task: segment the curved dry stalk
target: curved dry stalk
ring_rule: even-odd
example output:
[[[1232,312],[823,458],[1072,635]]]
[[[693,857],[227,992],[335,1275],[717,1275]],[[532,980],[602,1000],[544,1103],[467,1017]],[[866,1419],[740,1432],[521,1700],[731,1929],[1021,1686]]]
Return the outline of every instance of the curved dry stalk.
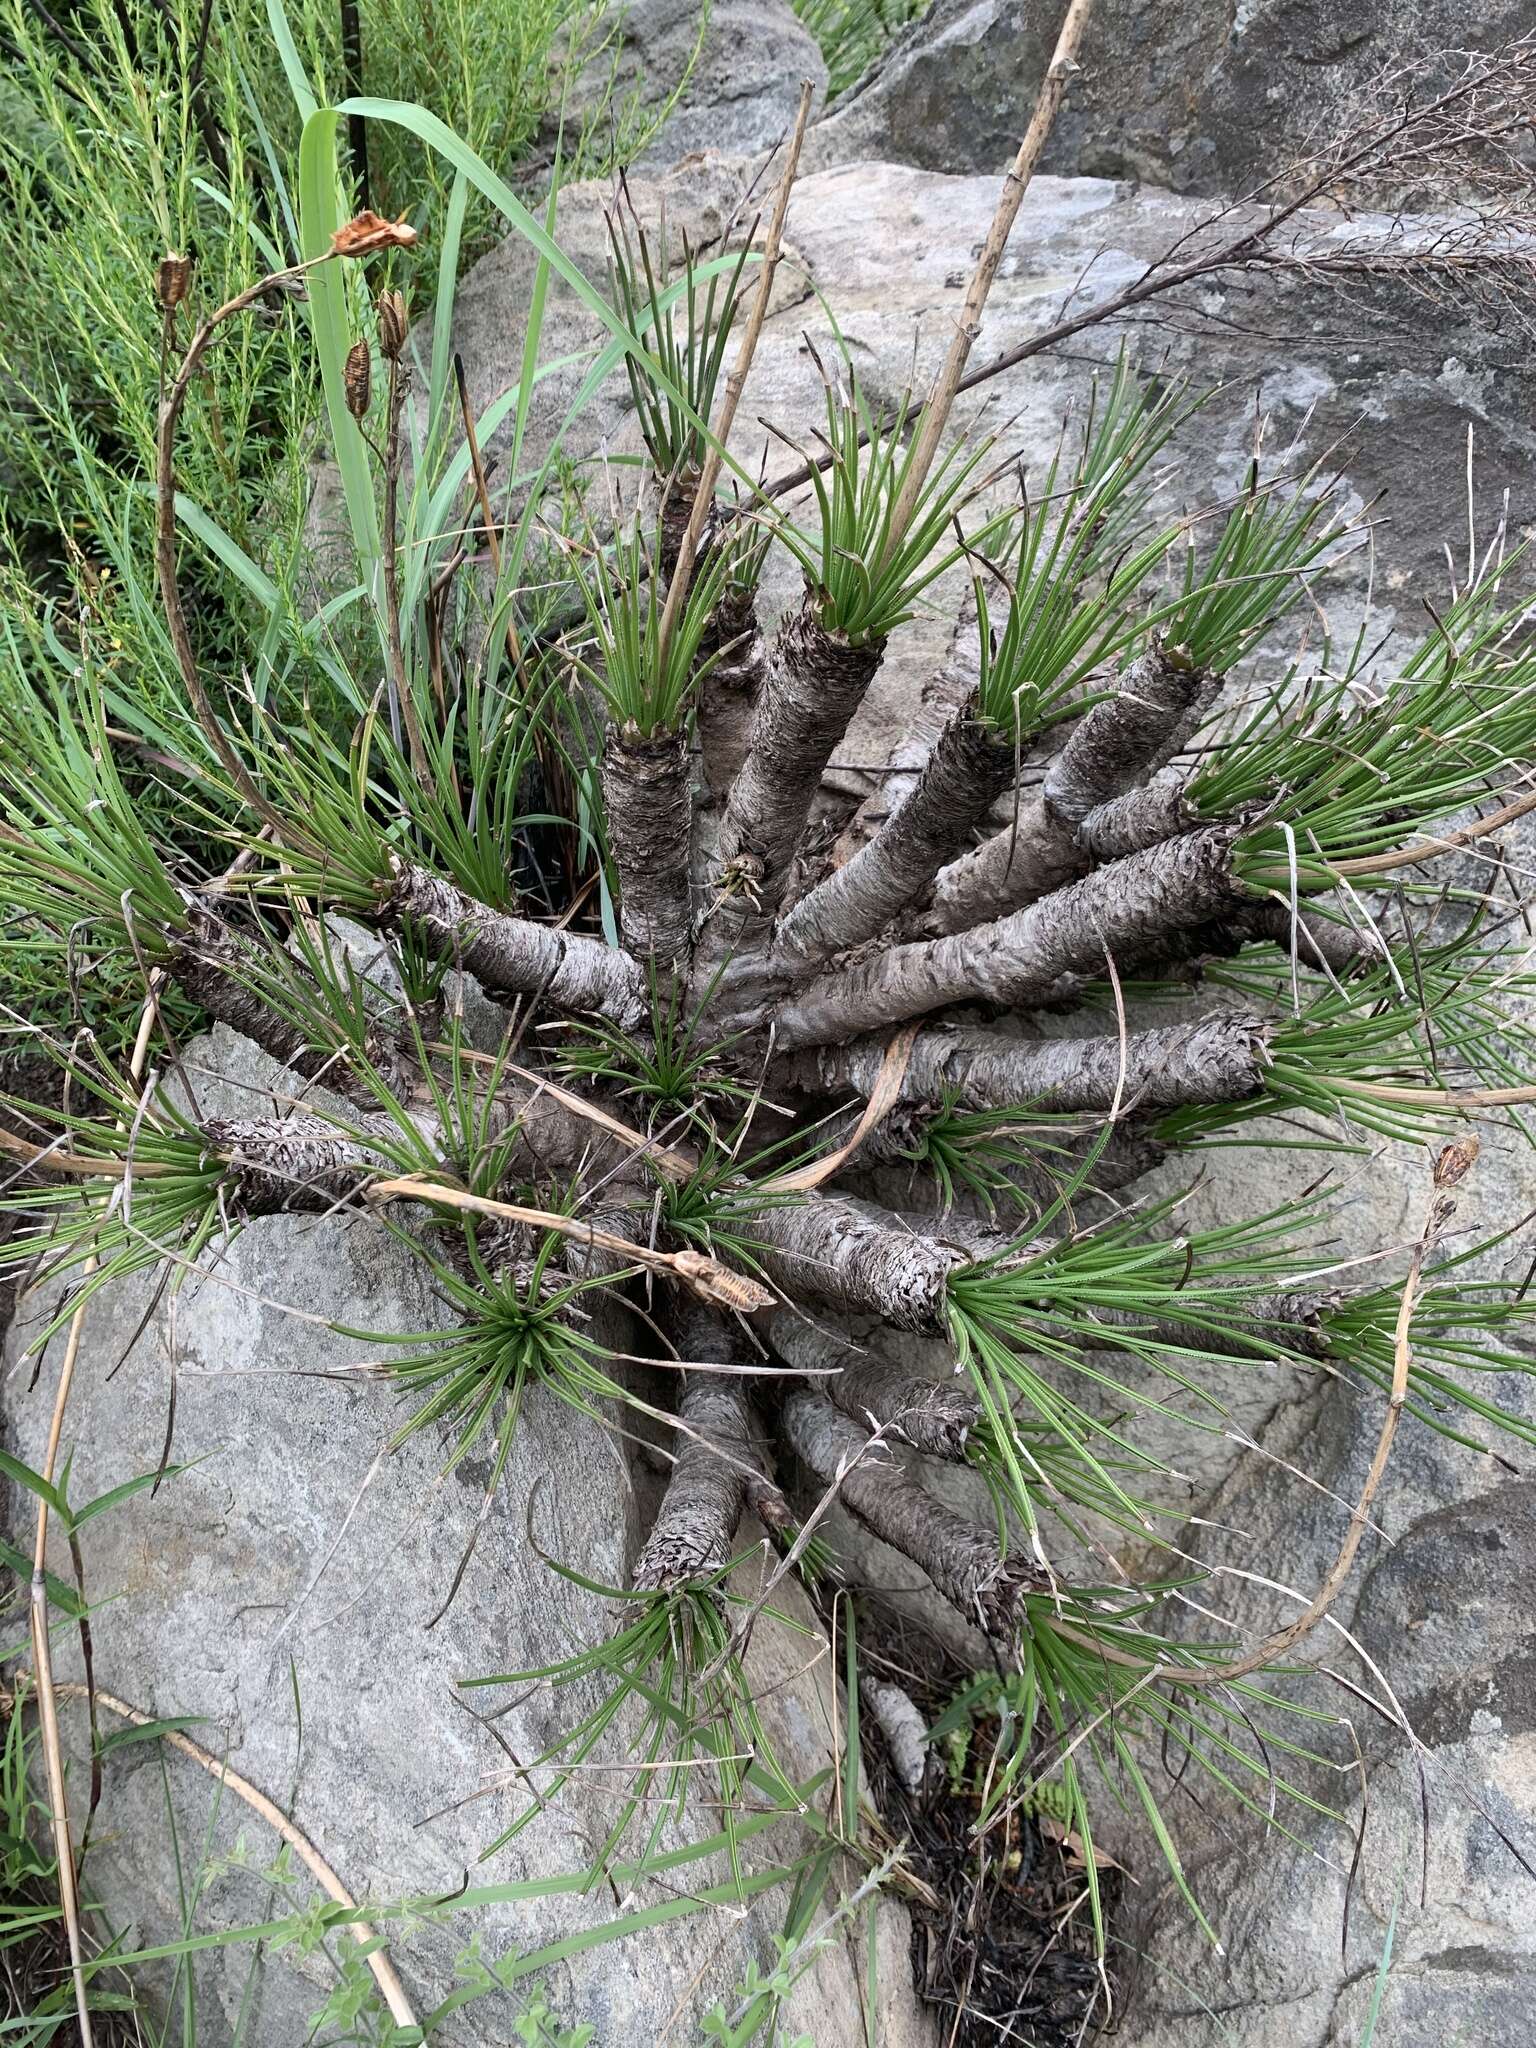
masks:
[[[159,1728],[158,1738],[194,1761],[265,1820],[297,1856],[327,1895],[348,1911],[356,1912],[356,1900],[305,1834],[257,1787],[178,1729]],[[420,2025],[403,1985],[373,1926],[357,1920],[347,1923],[347,1931],[366,1952],[365,1958],[392,2018],[403,2027],[415,2028]],[[154,1718],[115,1696],[97,1690],[94,1695],[95,1704],[138,1727],[154,1727]],[[55,1687],[59,1698],[86,1698],[88,1687],[71,1682]]]
[[[176,570],[176,492],[174,455],[176,431],[186,395],[211,342],[226,323],[261,300],[270,291],[300,277],[320,263],[335,259],[341,252],[335,247],[306,261],[272,272],[216,309],[195,332],[176,375],[161,397],[156,446],[156,569],[162,603],[178,667],[199,727],[238,793],[280,840],[289,827],[262,795],[231,744],[204,688],[181,600]]]
[[[401,1198],[526,1225],[560,1235],[596,1251],[611,1253],[623,1262],[677,1280],[706,1303],[744,1313],[772,1306],[774,1296],[757,1282],[692,1249],[665,1252],[561,1212],[505,1202],[475,1194],[444,1179],[416,1173],[368,1183],[359,1190],[370,1206]]]
[[[399,575],[397,529],[399,484],[402,459],[400,428],[407,382],[398,349],[387,352],[388,376],[384,462],[384,500],[382,516],[382,584],[391,690],[405,728],[409,758],[416,776],[428,798],[436,796],[436,785],[422,731],[404,655],[399,599]]]
[[[1330,862],[1330,872],[1341,877],[1375,877],[1381,874],[1416,865],[1445,853],[1457,850],[1499,830],[1536,810],[1536,789],[1522,797],[1511,801],[1489,816],[1472,825],[1442,836],[1430,836],[1422,843],[1371,856]],[[1278,876],[1269,879],[1276,886],[1285,886],[1290,878]]]

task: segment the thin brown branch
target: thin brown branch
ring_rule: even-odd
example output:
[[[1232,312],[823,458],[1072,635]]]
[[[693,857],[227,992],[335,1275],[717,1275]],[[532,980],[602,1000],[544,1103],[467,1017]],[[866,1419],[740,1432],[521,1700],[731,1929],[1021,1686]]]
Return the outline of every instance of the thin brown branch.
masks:
[[[357,1911],[355,1898],[306,1835],[267,1796],[227,1764],[177,1729],[159,1728],[158,1738],[198,1764],[266,1821],[297,1856],[328,1896],[351,1913]],[[420,2026],[396,1969],[380,1944],[378,1932],[363,1920],[348,1921],[348,1932],[366,1952],[366,1959],[392,2018],[402,2027]],[[115,1696],[97,1691],[96,1705],[140,1728],[154,1727],[154,1718]],[[85,1698],[85,1686],[65,1682],[54,1689],[60,1698]]]
[[[917,509],[962,380],[971,349],[979,335],[981,319],[1020,208],[1059,113],[1091,10],[1092,0],[1069,0],[1031,118],[1001,195],[968,288],[946,359],[936,376],[923,409],[915,445],[889,519],[880,562],[882,568],[901,546]]]
[[[724,454],[770,302],[784,224],[814,94],[812,82],[803,82],[798,108],[765,245],[756,292],[737,355],[728,377],[669,585],[659,629],[658,668],[663,667],[670,640],[690,588],[699,540],[711,511]]]
[[[1231,1684],[1265,1669],[1285,1657],[1328,1615],[1348,1580],[1386,1469],[1407,1396],[1412,1360],[1411,1327],[1422,1286],[1423,1269],[1453,1216],[1456,1202],[1451,1192],[1467,1176],[1478,1156],[1478,1140],[1470,1138],[1445,1147],[1434,1164],[1430,1205],[1425,1226],[1412,1252],[1399,1303],[1394,1332],[1394,1364],[1386,1412],[1370,1464],[1341,1546],[1319,1589],[1300,1614],[1249,1651],[1226,1664],[1194,1667],[1162,1664],[1148,1666],[1150,1681],[1201,1689]],[[1059,1620],[1049,1623],[1070,1640],[1115,1663],[1141,1669],[1142,1661]]]

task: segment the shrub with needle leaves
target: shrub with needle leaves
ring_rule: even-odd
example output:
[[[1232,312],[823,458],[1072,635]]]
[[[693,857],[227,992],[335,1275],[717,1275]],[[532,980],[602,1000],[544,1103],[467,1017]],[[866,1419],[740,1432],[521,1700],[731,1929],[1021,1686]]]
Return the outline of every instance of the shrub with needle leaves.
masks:
[[[585,1769],[603,1772],[611,1781],[618,1813],[592,1864],[593,1883],[599,1882],[637,1822],[644,1828],[643,1864],[657,1854],[669,1827],[697,1800],[718,1804],[732,1875],[741,1876],[739,1831],[743,1821],[763,1799],[795,1809],[802,1795],[780,1770],[758,1713],[733,1629],[733,1616],[743,1615],[749,1603],[729,1588],[729,1572],[684,1590],[629,1592],[593,1581],[551,1558],[551,1569],[578,1586],[621,1604],[635,1615],[604,1642],[548,1665],[466,1681],[474,1687],[550,1685],[557,1700],[565,1687],[598,1688],[601,1697],[519,1772],[533,1796],[531,1804],[485,1852],[488,1856],[528,1825],[571,1776]],[[604,1736],[622,1731],[627,1762],[612,1767],[594,1759]],[[530,1782],[530,1773],[547,1769],[553,1774],[546,1786]],[[772,1614],[781,1625],[793,1626],[784,1614]]]
[[[7,634],[0,704],[0,892],[14,980],[0,1106],[8,1271],[65,1283],[40,1319],[53,1332],[89,1294],[152,1266],[176,1286],[272,1215],[393,1236],[442,1306],[440,1328],[356,1330],[361,1375],[404,1400],[390,1443],[431,1438],[448,1470],[484,1452],[489,1516],[531,1405],[553,1400],[622,1447],[664,1430],[661,1504],[609,1583],[552,1567],[620,1611],[611,1634],[478,1684],[549,1686],[570,1719],[519,1772],[528,1802],[492,1851],[588,1777],[615,1793],[586,1881],[665,1875],[688,1807],[708,1800],[730,1874],[700,1897],[739,1906],[754,1893],[739,1851],[758,1826],[791,1817],[817,1838],[791,1918],[803,1938],[837,1853],[876,1880],[885,1860],[861,1842],[856,1754],[832,1820],[772,1760],[746,1662],[755,1634],[797,1625],[763,1601],[759,1524],[822,1601],[841,1602],[830,1495],[989,1641],[994,1666],[932,1730],[984,1721],[996,1745],[979,1793],[982,1831],[1047,1812],[1078,1842],[1101,1946],[1094,1817],[1117,1798],[1201,1914],[1163,1806],[1192,1766],[1209,1792],[1274,1819],[1320,1806],[1284,1664],[1348,1579],[1399,1420],[1472,1442],[1532,1436],[1509,1386],[1527,1368],[1524,1224],[1446,1253],[1478,1114],[1519,1130],[1532,1090],[1525,929],[1465,879],[1536,800],[1536,647],[1521,555],[1494,556],[1409,655],[1292,640],[1354,535],[1325,479],[1246,472],[1236,496],[1210,506],[1181,453],[1192,398],[1117,357],[1038,474],[998,440],[949,434],[951,405],[1030,166],[1009,181],[945,367],[924,399],[878,415],[850,376],[824,378],[826,412],[793,519],[711,438],[734,405],[749,276],[769,300],[791,170],[757,270],[737,245],[682,264],[619,216],[608,299],[508,191],[499,202],[538,253],[519,379],[467,432],[450,366],[451,299],[477,163],[422,115],[389,114],[453,165],[418,443],[371,445],[346,401],[346,360],[374,315],[348,254],[388,239],[392,291],[420,260],[409,224],[343,223],[310,127],[300,208],[312,340],[360,567],[355,586],[313,616],[183,491],[175,405],[158,436],[159,625],[128,527],[111,566],[140,627],[125,655],[83,619],[81,659],[43,622]],[[1245,1646],[1214,1636],[1197,1544],[1171,1514],[1178,1439],[1230,1435],[1235,1395],[1274,1367],[1345,1387],[1381,1445],[1333,1573],[1292,1633]],[[1355,1210],[1318,1192],[1190,1230],[1180,1196],[1138,1194],[1143,1169],[1217,1146],[1309,1144],[1355,1156],[1454,1126],[1408,1246],[1356,1241]],[[938,731],[881,823],[851,825],[824,786],[896,636],[962,560],[975,571],[982,663],[973,688],[946,671]],[[601,542],[579,470],[533,414],[545,306],[557,279],[597,323],[576,399],[628,382],[654,477]],[[250,1114],[210,1115],[178,1019],[221,1021],[281,1070]],[[205,542],[261,612],[248,659],[212,668],[181,584]],[[720,456],[739,491],[709,510],[690,584],[667,599],[693,493]],[[129,1042],[78,1031],[84,979],[148,1005]],[[756,589],[777,547],[806,585],[770,636],[758,630]],[[165,387],[202,403],[198,358],[169,324]],[[870,1663],[844,1623],[848,1722]],[[231,340],[262,302],[254,277],[219,317]],[[494,484],[478,451],[502,429],[513,456]],[[879,1565],[859,1595],[876,1616],[897,1585]],[[756,1978],[736,2040],[775,2005]],[[944,1354],[931,1377],[912,1365],[914,1338]]]
[[[906,400],[888,424],[871,412],[851,374],[834,379],[823,372],[826,395],[826,429],[819,439],[828,459],[826,470],[815,468],[811,479],[819,515],[817,530],[809,535],[787,521],[779,536],[801,566],[820,627],[854,647],[880,642],[911,616],[922,592],[958,558],[958,546],[945,540],[952,520],[986,485],[982,465],[995,446],[991,440],[956,441],[925,481],[916,518],[893,546],[892,512],[914,463],[913,408]]]

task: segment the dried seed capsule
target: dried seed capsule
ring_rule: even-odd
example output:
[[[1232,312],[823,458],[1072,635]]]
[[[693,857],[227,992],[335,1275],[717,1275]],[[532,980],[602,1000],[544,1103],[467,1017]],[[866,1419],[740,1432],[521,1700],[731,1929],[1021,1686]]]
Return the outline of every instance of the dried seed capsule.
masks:
[[[360,257],[389,248],[411,248],[419,238],[416,230],[404,221],[389,222],[369,209],[365,209],[332,233],[331,240],[331,254],[345,257]]]
[[[377,304],[379,350],[386,360],[396,361],[403,352],[408,334],[406,303],[403,295],[398,289],[389,289],[380,293]]]
[[[354,418],[360,422],[367,416],[371,398],[371,353],[366,338],[359,338],[352,346],[347,355],[344,372],[344,386],[347,405]]]
[[[168,253],[158,264],[156,276],[156,289],[158,301],[163,311],[169,313],[188,296],[193,261],[189,254]]]

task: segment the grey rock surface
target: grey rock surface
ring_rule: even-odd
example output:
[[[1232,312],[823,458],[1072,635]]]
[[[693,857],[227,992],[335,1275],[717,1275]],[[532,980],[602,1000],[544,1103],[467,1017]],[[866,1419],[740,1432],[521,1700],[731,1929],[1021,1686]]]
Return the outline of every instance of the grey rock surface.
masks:
[[[1422,62],[1437,85],[1454,75],[1456,51],[1493,49],[1536,28],[1533,0],[1490,0],[1471,11],[1448,0],[1162,0],[1098,0],[1081,49],[1081,69],[1046,153],[1052,172],[1140,178],[1185,192],[1239,196],[1255,190],[1358,115],[1363,99],[1384,73]],[[1061,9],[1021,0],[935,0],[855,91],[842,97],[813,134],[812,163],[882,158],[947,172],[999,171],[1011,160],[1025,127],[1056,35]]]
[[[819,101],[824,97],[828,73],[818,45],[786,0],[714,0],[706,12],[693,0],[626,0],[614,9],[614,36],[573,82],[567,114],[577,116],[610,102],[636,102],[648,111],[663,108],[687,73],[678,101],[637,160],[645,166],[666,166],[693,153],[712,150],[744,155],[773,149],[793,126],[803,80],[812,83]]]
[[[1466,1496],[1426,1513],[1426,1503],[1447,1497],[1444,1463],[1406,1445],[1380,1519],[1391,1541],[1337,1617],[1350,1632],[1313,1645],[1309,1657],[1373,1693],[1382,1708],[1372,1712],[1339,1684],[1316,1679],[1302,1696],[1323,1717],[1349,1719],[1352,1736],[1323,1718],[1300,1733],[1327,1761],[1296,1773],[1304,1793],[1339,1810],[1336,1824],[1289,1807],[1290,1841],[1219,1805],[1179,1817],[1189,1880],[1212,1913],[1227,1951],[1219,1954],[1165,1891],[1139,1895],[1127,1937],[1138,1953],[1127,2038],[1142,2048],[1212,2048],[1237,2039],[1247,2048],[1351,2048],[1362,2039],[1383,1955],[1390,1955],[1376,2037],[1415,2048],[1474,2043],[1500,2048],[1528,2040],[1536,1953],[1529,1893],[1536,1818],[1536,1672],[1531,1661],[1529,1591],[1536,1554],[1536,1502],[1531,1481],[1463,1471]],[[1211,1511],[1242,1515],[1243,1540],[1215,1547],[1235,1571],[1267,1571],[1283,1556],[1292,1581],[1309,1590],[1327,1568],[1343,1533],[1343,1510],[1308,1512],[1294,1483],[1275,1483],[1251,1463],[1237,1470]],[[1347,1498],[1359,1490],[1370,1425],[1352,1430],[1327,1400],[1267,1434],[1272,1453],[1290,1449]],[[1242,1623],[1279,1620],[1281,1606],[1231,1578],[1217,1603]]]
[[[404,1412],[366,1364],[380,1346],[334,1331],[431,1332],[451,1318],[425,1270],[377,1223],[270,1218],[251,1227],[129,1343],[154,1295],[150,1275],[111,1288],[91,1307],[69,1419],[72,1498],[80,1504],[159,1465],[175,1382],[174,1478],[82,1533],[99,1687],[154,1716],[200,1716],[192,1735],[292,1815],[362,1902],[564,1877],[590,1863],[615,1818],[612,1785],[592,1772],[487,1863],[480,1854],[528,1802],[484,1716],[521,1760],[533,1757],[598,1698],[591,1685],[459,1692],[459,1680],[545,1665],[603,1639],[623,1607],[552,1573],[534,1547],[605,1584],[623,1587],[647,1521],[621,1438],[536,1387],[525,1401],[514,1450],[456,1599],[435,1622],[481,1511],[490,1465],[479,1453],[444,1477],[451,1438],[429,1431],[386,1453]],[[516,1992],[478,2001],[432,2037],[453,2048],[504,2040],[536,1980],[565,2024],[591,2022],[601,2044],[651,2040],[726,2001],[751,1961],[767,1962],[786,1896],[780,1888],[741,1910],[707,1906],[626,1943],[557,1961]],[[139,1743],[112,1758],[90,1889],[134,1945],[174,1940],[182,1930],[177,1855],[156,1746]],[[280,1846],[260,1819],[183,1759],[168,1758],[169,1794],[185,1870],[210,1869],[198,1930],[257,1923],[302,1903],[262,1880]],[[398,1934],[391,1952],[422,2014],[454,1989],[458,1959],[473,1934],[494,1961],[526,1954],[613,1919],[621,1908],[606,1888],[488,1906]],[[774,1599],[808,1634],[765,1618],[753,1635],[749,1672],[775,1752],[797,1784],[828,1767],[837,1720],[823,1638],[792,1585]],[[334,1972],[324,1956],[274,1947],[257,1977],[253,2039],[273,2047],[305,2040]],[[861,1953],[835,1940],[797,1990],[785,2022],[829,2043],[862,2038]],[[46,1303],[33,1297],[9,1335],[5,1439],[16,1456],[40,1465],[55,1376],[16,1369]],[[223,1030],[187,1050],[208,1113],[247,1114],[252,1090],[283,1084],[270,1062]],[[882,2040],[926,2048],[937,2038],[905,1971],[905,1914],[891,1906],[881,1933]],[[228,2048],[252,1953],[239,1944],[202,1960],[198,2041]],[[748,1873],[794,1858],[811,1839],[793,1817],[743,1851]],[[670,1837],[680,1845],[712,1836],[720,1823],[704,1798]],[[720,1855],[687,1868],[688,1889],[726,1880]],[[75,1634],[58,1635],[58,1675],[79,1677]],[[30,1549],[27,1499],[11,1494],[6,1520]],[[632,1902],[654,1906],[675,1895],[654,1879]],[[69,1578],[69,1556],[56,1526],[50,1568]],[[83,1712],[72,1706],[66,1734],[79,1758]]]
[[[1477,531],[1490,535],[1509,485],[1515,525],[1535,454],[1536,385],[1524,354],[1464,309],[1426,305],[1399,289],[1348,298],[1297,278],[1241,275],[1089,333],[984,385],[961,407],[962,420],[1036,468],[1050,459],[1066,409],[1080,405],[1123,341],[1147,373],[1185,376],[1211,397],[1185,431],[1164,494],[1173,511],[1211,503],[1240,484],[1263,415],[1265,460],[1275,471],[1324,459],[1344,469],[1349,503],[1373,506],[1374,561],[1362,551],[1326,591],[1336,631],[1352,631],[1372,575],[1376,627],[1413,635],[1446,586],[1445,539],[1466,532],[1468,435],[1473,435]],[[822,385],[807,339],[831,362],[836,344],[812,289],[827,294],[868,399],[885,404],[926,381],[941,358],[997,194],[993,177],[949,177],[897,164],[855,163],[805,176],[791,200],[785,259],[739,415],[734,450],[745,471],[782,475],[799,461],[773,428],[799,439],[822,416]],[[977,361],[1011,349],[1074,308],[1108,299],[1207,213],[1206,202],[1093,178],[1038,177],[1031,188],[990,301]],[[953,571],[922,612],[893,638],[879,681],[839,752],[830,781],[843,798],[866,797],[903,737],[931,718],[923,693],[945,660],[967,577]],[[534,258],[513,236],[473,267],[459,291],[453,336],[476,408],[483,409],[517,380]],[[576,363],[541,382],[524,454],[530,467],[555,443],[588,472],[602,504],[601,456],[631,456],[640,446],[624,377],[612,377],[578,421],[566,419],[585,367]],[[696,249],[747,230],[754,216],[747,163],[709,156],[631,183],[642,219],[668,218]],[[583,183],[561,193],[557,229],[562,245],[595,281],[605,276],[607,188]],[[598,325],[569,289],[555,284],[545,340],[551,360],[596,343]],[[785,549],[772,550],[762,609],[768,624],[799,593],[799,572]],[[320,498],[311,517],[316,541],[336,535]],[[616,487],[633,489],[629,468],[615,470]]]

